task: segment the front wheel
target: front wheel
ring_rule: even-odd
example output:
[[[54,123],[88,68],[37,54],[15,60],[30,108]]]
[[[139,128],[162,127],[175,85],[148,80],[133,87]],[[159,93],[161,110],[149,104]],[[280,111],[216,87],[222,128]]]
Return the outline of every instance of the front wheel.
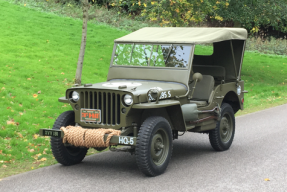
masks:
[[[231,106],[227,103],[223,103],[221,109],[221,118],[219,122],[218,121],[215,129],[210,131],[209,134],[209,139],[212,147],[217,151],[224,151],[229,149],[233,141],[234,136],[235,132],[235,121],[234,112]]]
[[[172,135],[171,128],[169,122],[165,118],[161,117],[148,117],[143,123],[139,131],[135,150],[136,160],[137,164],[139,168],[145,175],[150,176],[156,176],[162,174],[166,169],[168,165],[169,161],[171,157],[173,145],[172,142]]]
[[[62,138],[55,137],[51,137],[51,142],[50,140],[52,152],[56,160],[63,165],[73,165],[81,162],[84,158],[87,152],[88,148],[83,148],[71,146],[66,147],[63,143]],[[66,111],[61,114],[56,120],[54,124],[52,129],[59,130],[63,126],[65,127],[70,125],[74,126],[75,124],[74,118],[75,119],[74,111]]]

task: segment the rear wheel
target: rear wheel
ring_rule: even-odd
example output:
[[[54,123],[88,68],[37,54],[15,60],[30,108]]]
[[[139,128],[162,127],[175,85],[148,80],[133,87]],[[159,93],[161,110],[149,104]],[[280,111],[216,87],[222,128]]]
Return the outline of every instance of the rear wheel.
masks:
[[[162,174],[166,169],[168,165],[169,161],[171,157],[173,144],[172,143],[172,133],[170,125],[166,119],[162,117],[148,117],[143,123],[139,131],[135,150],[136,160],[138,166],[141,171],[148,176],[156,176]]]
[[[87,152],[88,148],[83,148],[71,146],[66,147],[63,143],[62,138],[55,137],[51,137],[51,142],[50,140],[52,152],[56,160],[63,165],[73,165],[81,162],[84,158]],[[75,124],[74,118],[75,119],[74,111],[66,111],[61,114],[57,119],[54,124],[52,129],[59,130],[62,126],[66,127],[66,126],[70,125],[74,126]]]
[[[217,151],[223,151],[228,150],[231,145],[232,144],[235,132],[235,121],[234,112],[231,106],[227,103],[223,103],[221,109],[221,117],[220,121],[218,121],[215,129],[210,131],[209,134],[209,139],[212,147]]]

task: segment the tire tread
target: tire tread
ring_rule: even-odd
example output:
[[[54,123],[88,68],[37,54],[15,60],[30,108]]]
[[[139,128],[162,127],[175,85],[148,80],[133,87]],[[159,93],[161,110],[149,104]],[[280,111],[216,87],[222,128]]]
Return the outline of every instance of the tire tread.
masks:
[[[76,156],[70,156],[68,152],[62,141],[62,138],[52,137],[51,138],[50,142],[51,146],[52,152],[55,158],[60,164],[65,165],[67,166],[72,165],[79,163],[83,160],[86,155],[88,149],[86,148],[82,148],[80,153]],[[65,126],[74,120],[74,111],[65,111],[67,112],[63,112],[56,120],[54,124],[52,129],[57,130],[58,130],[63,126]]]
[[[149,153],[149,142],[152,135],[153,129],[158,123],[162,121],[168,124],[169,125],[168,121],[165,118],[157,116],[153,116],[155,117],[150,117],[145,120],[141,126],[140,131],[139,129],[137,140],[135,153],[136,157],[137,164],[139,168],[145,175],[150,176],[156,176],[160,174],[161,174],[161,172],[153,169],[153,168],[150,163],[150,158],[147,154]],[[167,164],[171,158],[173,145],[172,144],[172,139],[170,143],[171,151],[166,160]],[[164,171],[166,169],[167,165],[165,166]],[[171,134],[171,128],[170,130],[170,136]]]

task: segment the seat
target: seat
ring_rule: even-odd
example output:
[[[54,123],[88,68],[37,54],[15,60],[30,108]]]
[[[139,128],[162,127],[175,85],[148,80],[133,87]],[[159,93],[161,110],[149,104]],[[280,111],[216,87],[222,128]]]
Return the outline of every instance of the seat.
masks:
[[[197,82],[196,86],[195,87],[194,92],[192,96],[190,101],[191,103],[195,103],[199,106],[204,106],[208,104],[208,101],[211,94],[214,88],[214,80],[213,76],[209,75],[203,75],[203,77],[201,81]],[[189,86],[190,90],[190,94],[192,93],[194,85],[195,85],[195,81],[193,81]]]
[[[192,66],[193,68],[193,72],[198,72],[202,74],[203,75],[210,75],[214,77],[216,79],[214,80],[222,81],[220,80],[225,80],[226,72],[225,73],[225,68],[221,66],[217,66],[203,65],[194,65]]]

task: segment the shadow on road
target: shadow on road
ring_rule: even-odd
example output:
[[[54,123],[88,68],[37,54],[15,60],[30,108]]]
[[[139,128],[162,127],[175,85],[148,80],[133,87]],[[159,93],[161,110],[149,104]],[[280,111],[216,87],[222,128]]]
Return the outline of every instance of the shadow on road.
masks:
[[[86,157],[82,163],[71,167],[68,167],[60,165],[56,165],[55,168],[64,172],[73,172],[76,174],[83,174],[89,176],[97,175],[97,173],[101,173],[101,177],[113,178],[120,177],[124,173],[125,177],[145,177],[139,170],[136,163],[135,156],[128,153],[120,152],[109,152],[109,151]],[[215,151],[211,147],[208,140],[201,141],[197,139],[198,140],[188,140],[182,141],[178,140],[174,141],[173,153],[168,169],[171,171],[186,169],[187,164],[191,170],[193,166],[197,166],[193,163],[203,160],[203,156],[210,156],[214,155]],[[210,159],[209,157],[204,159]]]

